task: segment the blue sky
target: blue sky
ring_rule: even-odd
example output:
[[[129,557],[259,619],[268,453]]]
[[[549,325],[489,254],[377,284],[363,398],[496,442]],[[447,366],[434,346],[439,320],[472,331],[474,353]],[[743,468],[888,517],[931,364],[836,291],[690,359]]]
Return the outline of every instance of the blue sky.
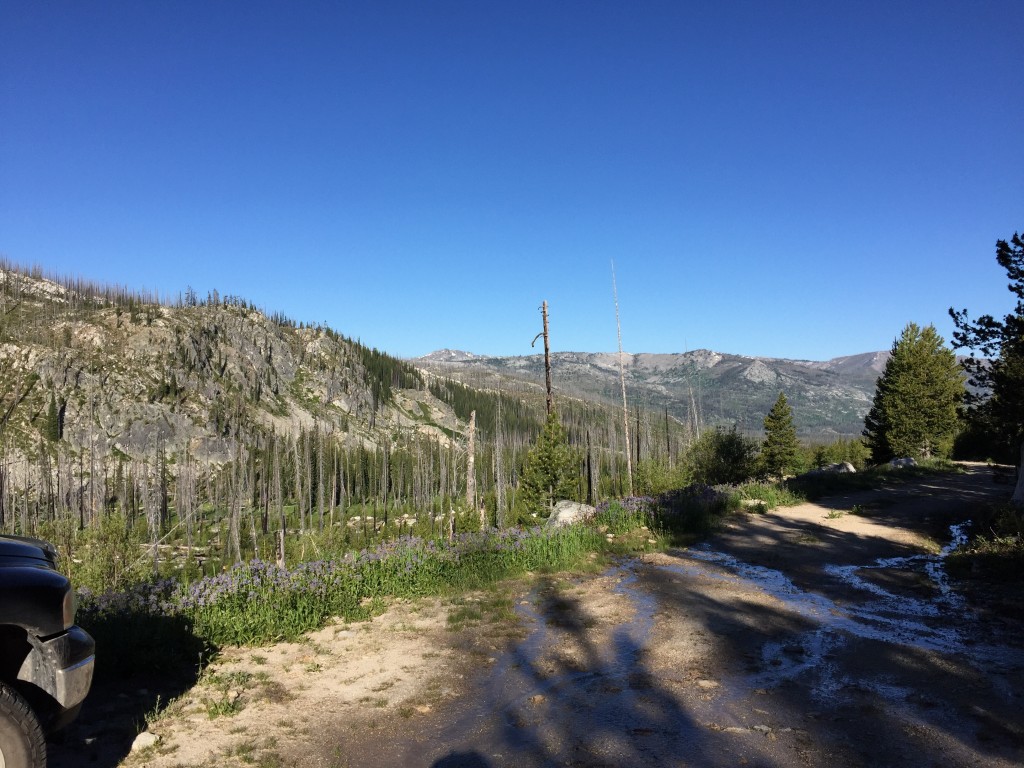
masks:
[[[39,2],[0,0],[0,254],[23,265],[174,295],[185,288],[234,294],[301,320],[320,322],[393,354],[412,357],[444,346],[491,354],[528,354],[547,299],[555,350],[611,351],[616,345],[610,262],[615,262],[625,349],[672,353],[701,347],[741,354],[817,359],[888,348],[907,322],[932,323],[949,339],[948,306],[998,313],[1011,309],[1011,296],[994,257],[994,242],[1024,228],[1024,3],[1020,2],[528,2]]]

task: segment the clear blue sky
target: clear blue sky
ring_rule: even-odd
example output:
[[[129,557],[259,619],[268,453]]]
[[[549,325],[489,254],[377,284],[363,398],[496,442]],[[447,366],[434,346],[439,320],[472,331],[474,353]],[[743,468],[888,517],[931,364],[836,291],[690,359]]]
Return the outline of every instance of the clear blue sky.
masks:
[[[1024,226],[1024,2],[692,2],[257,2],[47,2],[0,0],[0,254],[20,264],[173,295],[191,285],[201,295],[214,288],[302,320],[320,322],[393,354],[412,357],[444,346],[491,354],[529,354],[543,298],[551,305],[552,343],[556,350],[609,351],[616,347],[610,261],[615,261],[625,349],[669,353],[702,347],[742,354],[817,359],[887,348],[907,322],[932,323],[949,339],[948,306],[1003,313],[1012,305],[993,245]]]

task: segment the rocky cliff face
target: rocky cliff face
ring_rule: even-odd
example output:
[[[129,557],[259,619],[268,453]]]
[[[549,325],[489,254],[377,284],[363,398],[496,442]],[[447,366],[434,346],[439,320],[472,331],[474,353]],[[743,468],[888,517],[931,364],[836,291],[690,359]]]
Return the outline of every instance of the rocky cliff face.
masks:
[[[192,299],[179,306],[158,305],[108,291],[83,290],[5,268],[0,273],[0,446],[7,455],[33,456],[54,430],[70,449],[122,453],[135,458],[186,451],[200,460],[217,462],[231,459],[235,438],[270,433],[293,435],[315,425],[349,443],[374,443],[381,435],[401,430],[420,430],[445,440],[442,427],[458,427],[451,410],[427,393],[420,374],[408,365],[363,347],[325,327],[302,327],[283,319],[270,317],[239,300],[214,297],[202,302]]]

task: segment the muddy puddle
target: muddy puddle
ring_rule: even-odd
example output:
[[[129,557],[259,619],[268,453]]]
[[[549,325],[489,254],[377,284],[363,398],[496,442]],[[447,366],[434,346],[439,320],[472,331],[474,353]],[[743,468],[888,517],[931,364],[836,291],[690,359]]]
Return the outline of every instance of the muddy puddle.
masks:
[[[761,591],[780,602],[784,610],[811,622],[812,628],[801,634],[763,643],[760,670],[743,681],[733,681],[733,687],[776,688],[804,675],[816,679],[811,692],[821,702],[834,701],[839,690],[868,687],[883,698],[894,701],[905,698],[910,692],[896,685],[853,679],[842,673],[833,661],[855,638],[946,655],[993,673],[1018,668],[1021,662],[1019,651],[985,643],[976,636],[965,602],[950,586],[941,561],[966,539],[967,522],[950,528],[950,541],[939,553],[883,558],[861,565],[825,565],[819,593],[800,589],[781,571],[744,562],[704,545],[687,551],[677,564],[658,566],[675,574],[708,576],[734,583],[738,589]]]
[[[473,707],[460,713],[438,734],[441,742],[462,747],[434,763],[439,766],[532,765],[629,765],[641,757],[644,738],[677,739],[683,714],[669,697],[658,691],[644,664],[657,605],[655,598],[638,588],[637,563],[627,563],[611,569],[601,577],[627,613],[609,626],[574,599],[571,592],[545,585],[533,590],[516,608],[530,633],[510,651],[501,655],[472,696]]]

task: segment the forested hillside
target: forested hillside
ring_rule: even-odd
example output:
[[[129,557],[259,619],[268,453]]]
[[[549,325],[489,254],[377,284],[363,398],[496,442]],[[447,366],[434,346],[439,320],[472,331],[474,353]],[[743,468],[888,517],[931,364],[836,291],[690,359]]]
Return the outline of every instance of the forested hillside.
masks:
[[[470,506],[497,523],[523,515],[516,494],[525,455],[544,421],[544,395],[521,381],[496,377],[484,387],[472,387],[417,368],[320,325],[308,325],[257,309],[241,297],[186,292],[171,299],[5,265],[0,270],[0,517],[1,529],[35,534],[41,525],[71,521],[81,530],[113,514],[151,542],[165,537],[212,540],[213,551],[228,560],[268,554],[274,529],[319,530],[357,520],[364,536],[402,517],[410,527]],[[595,499],[622,492],[626,444],[620,409],[559,394],[556,402],[578,465],[577,497]],[[633,460],[666,464],[678,459],[689,437],[688,430],[666,411],[632,410],[629,446]],[[470,415],[475,412],[475,499],[466,499]]]

